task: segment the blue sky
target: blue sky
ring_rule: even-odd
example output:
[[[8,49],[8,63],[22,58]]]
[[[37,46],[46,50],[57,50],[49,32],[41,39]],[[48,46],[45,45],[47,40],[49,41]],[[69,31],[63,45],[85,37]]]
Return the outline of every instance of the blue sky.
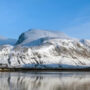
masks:
[[[0,0],[0,35],[11,38],[18,38],[18,37],[22,32],[26,31],[31,28],[40,29],[57,30],[59,30],[66,33],[67,34],[72,37],[81,38],[83,38],[90,39],[90,0]]]

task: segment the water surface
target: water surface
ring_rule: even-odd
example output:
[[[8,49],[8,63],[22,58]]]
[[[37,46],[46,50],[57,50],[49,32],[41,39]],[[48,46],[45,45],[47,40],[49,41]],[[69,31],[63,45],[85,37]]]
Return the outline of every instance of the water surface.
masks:
[[[90,73],[88,72],[0,72],[0,90],[90,90]]]

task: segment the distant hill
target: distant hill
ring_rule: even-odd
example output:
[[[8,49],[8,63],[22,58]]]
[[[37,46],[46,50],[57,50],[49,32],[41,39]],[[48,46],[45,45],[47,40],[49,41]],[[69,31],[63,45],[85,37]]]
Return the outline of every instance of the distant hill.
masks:
[[[0,45],[8,44],[13,45],[17,42],[16,41],[15,39],[11,39],[0,36]]]

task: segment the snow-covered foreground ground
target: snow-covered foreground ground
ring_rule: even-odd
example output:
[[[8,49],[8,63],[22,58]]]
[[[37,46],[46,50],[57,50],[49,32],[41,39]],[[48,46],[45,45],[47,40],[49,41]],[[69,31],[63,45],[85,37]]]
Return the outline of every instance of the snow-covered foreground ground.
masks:
[[[4,45],[0,46],[0,67],[2,67],[6,65],[6,67],[11,67],[11,68],[15,67],[26,68],[47,68],[45,69],[52,68],[83,68],[90,67],[90,41],[88,40],[83,40],[67,38],[66,37],[61,38],[55,34],[54,35],[50,32],[41,32],[41,34],[43,34],[41,38],[39,35],[31,39],[29,35],[35,36],[35,35],[31,33],[38,33],[34,31],[35,32],[28,31],[28,32],[21,34],[21,35],[15,46],[8,45]]]

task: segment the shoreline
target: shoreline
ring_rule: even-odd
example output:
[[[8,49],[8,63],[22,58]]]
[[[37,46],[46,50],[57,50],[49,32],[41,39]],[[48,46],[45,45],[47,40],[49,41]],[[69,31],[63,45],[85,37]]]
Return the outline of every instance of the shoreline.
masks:
[[[73,72],[77,72],[75,71],[80,72],[78,71],[82,72],[86,72],[84,71],[88,72],[86,71],[90,72],[90,68],[80,68],[76,69],[78,68],[71,69],[65,68],[66,69],[59,68],[61,69],[53,68],[48,68],[44,69],[40,68],[0,68],[0,72],[33,72],[31,71],[36,72],[45,72],[49,71],[50,72],[55,72],[53,71],[58,72],[64,72],[62,71],[69,72],[67,71]]]

